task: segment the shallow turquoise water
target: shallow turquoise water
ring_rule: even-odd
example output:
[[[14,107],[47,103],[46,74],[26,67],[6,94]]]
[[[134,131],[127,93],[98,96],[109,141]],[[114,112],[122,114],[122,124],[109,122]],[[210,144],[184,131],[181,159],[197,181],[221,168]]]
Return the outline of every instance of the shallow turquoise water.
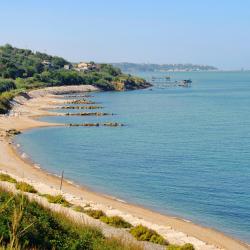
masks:
[[[157,211],[183,217],[204,225],[213,227],[250,243],[250,72],[213,72],[209,73],[171,73],[174,79],[192,78],[193,82],[193,87],[188,89],[176,88],[171,89],[153,88],[153,91],[147,90],[134,91],[119,93],[113,92],[95,93],[92,99],[102,104],[106,108],[100,111],[117,114],[109,117],[46,117],[41,119],[48,121],[67,122],[118,121],[126,124],[126,126],[117,128],[104,127],[46,128],[29,131],[22,134],[16,138],[16,142],[21,144],[22,148],[35,161],[51,172],[58,174],[64,169],[66,177],[78,183],[86,185],[95,190],[109,194],[133,203],[140,204]],[[78,110],[73,112],[83,112],[86,110]]]

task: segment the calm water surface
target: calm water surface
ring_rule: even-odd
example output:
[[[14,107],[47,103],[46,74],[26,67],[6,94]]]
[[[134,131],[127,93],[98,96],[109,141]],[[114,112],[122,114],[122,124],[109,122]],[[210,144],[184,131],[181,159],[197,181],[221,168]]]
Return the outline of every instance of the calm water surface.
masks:
[[[148,90],[133,91],[120,93],[114,92],[95,93],[93,99],[105,107],[102,111],[114,113],[117,115],[106,117],[46,117],[41,120],[72,123],[106,121],[125,122],[126,126],[117,128],[103,127],[46,128],[32,130],[24,133],[16,138],[16,142],[21,144],[23,150],[36,162],[51,172],[58,174],[64,169],[66,177],[80,184],[86,185],[94,190],[112,195],[133,203],[140,204],[157,211],[183,217],[204,225],[213,227],[250,243],[250,72],[215,72],[211,73],[171,73],[171,77],[176,80],[189,78],[193,80],[192,88],[161,88],[155,87],[152,91]],[[148,78],[153,74],[140,74]]]

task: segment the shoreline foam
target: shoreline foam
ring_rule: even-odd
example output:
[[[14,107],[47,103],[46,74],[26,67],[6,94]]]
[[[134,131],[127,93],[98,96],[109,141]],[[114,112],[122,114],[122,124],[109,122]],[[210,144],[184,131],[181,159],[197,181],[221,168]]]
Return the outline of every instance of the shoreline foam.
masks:
[[[131,204],[123,201],[118,198],[94,192],[86,187],[78,185],[70,180],[64,180],[63,188],[65,196],[73,203],[89,202],[94,208],[103,210],[109,215],[120,215],[133,224],[143,224],[157,231],[172,243],[181,244],[189,242],[195,245],[196,249],[205,250],[220,249],[239,250],[250,249],[248,245],[238,240],[228,236],[214,229],[204,227],[187,220],[181,218],[164,215],[144,208],[140,206]],[[44,90],[32,91],[31,95],[33,98],[28,101],[23,100],[22,105],[16,105],[9,116],[0,117],[0,128],[2,131],[13,128],[23,131],[34,128],[54,126],[63,126],[63,124],[55,124],[37,121],[32,118],[49,115],[50,113],[46,109],[61,102],[52,95],[54,90],[58,94],[62,89],[62,94],[72,93],[69,85],[68,87],[56,87],[56,91],[52,88]],[[39,166],[39,168],[35,167],[38,163],[29,162],[29,159],[22,159],[19,154],[7,138],[2,136],[0,139],[0,151],[4,153],[4,157],[0,157],[0,169],[10,174],[23,178],[25,173],[25,179],[33,185],[39,190],[54,192],[58,192],[60,180],[57,176],[51,174]],[[74,92],[97,91],[97,89],[90,86],[80,86],[78,90],[76,86],[73,86]]]

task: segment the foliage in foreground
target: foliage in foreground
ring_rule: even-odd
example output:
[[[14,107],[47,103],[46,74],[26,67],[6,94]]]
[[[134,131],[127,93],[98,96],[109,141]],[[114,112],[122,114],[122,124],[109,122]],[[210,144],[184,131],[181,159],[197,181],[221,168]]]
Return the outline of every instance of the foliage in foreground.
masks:
[[[133,227],[130,231],[130,232],[137,240],[142,241],[147,241],[158,244],[164,245],[168,245],[168,242],[161,236],[155,231],[146,227],[142,225],[137,225],[139,226]]]
[[[66,214],[55,213],[39,205],[35,202],[30,202],[22,195],[15,196],[0,189],[0,250],[21,249],[52,249],[67,249],[106,250],[140,250],[142,247],[134,243],[115,238],[109,239],[105,239],[100,230],[84,225],[80,225],[68,218]],[[79,206],[74,206],[73,209],[79,212],[83,212],[96,219],[99,219],[111,226],[122,228],[131,228],[130,232],[138,241],[147,241],[158,244],[167,245],[167,250],[195,250],[194,246],[189,243],[182,246],[170,244],[161,236],[155,231],[141,225],[134,227],[119,216],[108,217],[102,210],[94,210]],[[15,183],[16,187],[25,192],[37,192],[32,186],[24,182],[18,182],[7,174],[0,174],[0,181],[6,181],[11,183]],[[49,202],[63,205],[68,207],[72,205],[64,199],[63,195],[58,195],[54,196],[46,194],[42,196],[47,198]],[[44,233],[48,226],[50,235]],[[69,241],[64,242],[65,236],[69,237]],[[43,243],[43,239],[47,241]],[[40,231],[42,229],[42,235]]]
[[[0,243],[0,248],[17,249],[53,249],[57,250],[66,249],[78,250],[82,249],[91,250],[133,250],[140,249],[140,247],[131,243],[123,242],[118,239],[105,239],[102,233],[99,229],[84,225],[80,225],[70,219],[64,214],[55,213],[39,205],[35,202],[30,202],[23,196],[19,195],[15,196],[0,189],[0,238],[2,239]]]

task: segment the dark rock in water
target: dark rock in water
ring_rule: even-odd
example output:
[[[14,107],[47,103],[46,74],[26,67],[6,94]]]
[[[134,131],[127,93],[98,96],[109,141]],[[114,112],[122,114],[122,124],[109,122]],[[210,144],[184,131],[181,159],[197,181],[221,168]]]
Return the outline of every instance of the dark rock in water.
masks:
[[[7,130],[5,131],[7,136],[13,136],[21,134],[21,132],[15,129],[9,129],[11,130]]]
[[[103,123],[103,126],[107,126],[114,127],[123,126],[125,125],[120,123],[114,122],[109,122],[107,123]]]

